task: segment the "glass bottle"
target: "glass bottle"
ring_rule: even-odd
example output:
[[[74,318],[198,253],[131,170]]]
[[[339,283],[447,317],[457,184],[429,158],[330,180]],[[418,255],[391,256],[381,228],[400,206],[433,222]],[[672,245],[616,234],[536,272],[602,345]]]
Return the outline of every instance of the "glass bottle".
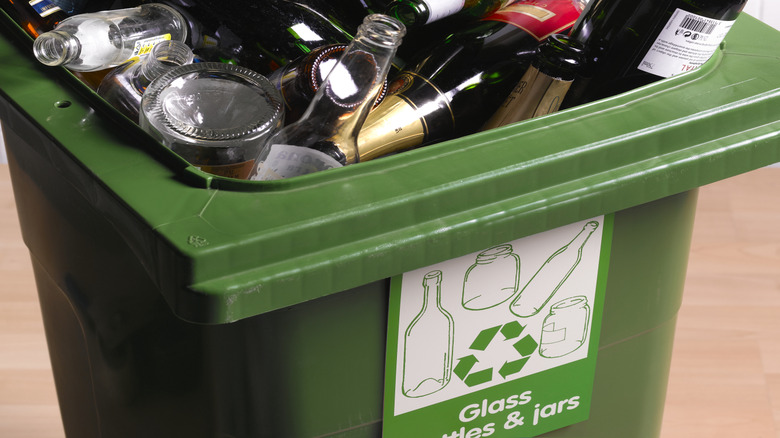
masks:
[[[581,104],[613,95],[697,68],[710,58],[724,38],[748,0],[602,0],[591,2],[572,31],[572,36],[584,43],[589,53],[588,57],[591,64],[586,80],[577,80],[571,91],[572,98],[566,100],[565,107]]]
[[[465,309],[472,310],[480,310],[490,308],[502,303],[512,297],[519,290],[520,261],[519,256],[513,253],[513,247],[509,244],[496,246],[479,253],[474,264],[468,268],[464,277],[462,299],[462,304]]]
[[[394,0],[388,6],[385,13],[395,17],[410,28],[422,26],[444,18],[457,15],[477,19],[487,16],[508,4],[512,0]]]
[[[281,127],[283,120],[283,105],[277,89],[263,76],[247,68],[225,63],[203,62],[175,67],[153,81],[143,94],[141,105],[140,126],[163,144],[203,171],[217,175],[239,179],[247,179],[255,165],[255,159],[266,140]]]
[[[576,296],[559,301],[551,306],[549,315],[543,321],[539,352],[542,357],[553,358],[565,356],[575,351],[586,342],[589,329],[589,323],[591,311],[586,296]]]
[[[264,147],[258,159],[259,164],[257,174],[253,179],[264,180],[287,178],[359,162],[357,150],[357,134],[384,84],[394,54],[401,42],[405,29],[403,25],[392,17],[380,14],[373,14],[365,18],[356,36],[333,67],[315,95],[311,103],[301,118],[278,132]]]
[[[308,54],[278,69],[268,76],[269,80],[279,89],[285,104],[285,124],[290,124],[299,119],[309,105],[320,86],[346,49],[347,44],[338,44],[318,47]],[[377,96],[373,106],[377,105],[386,96],[387,81],[385,80],[381,89]]]
[[[387,154],[477,132],[501,104],[529,66],[537,47],[550,35],[564,32],[574,24],[585,3],[574,0],[519,0],[480,21],[465,27],[419,52],[415,59],[408,59],[408,67],[389,82],[386,99],[369,115],[360,132],[358,142],[361,160],[373,159]]]
[[[35,40],[33,48],[35,56],[43,64],[51,66],[63,66],[75,71],[94,71],[116,66],[135,56],[142,56],[148,54],[157,42],[168,40],[183,41],[187,38],[187,24],[179,13],[168,6],[160,4],[145,4],[138,7],[81,14],[65,19],[52,30],[41,35]]]
[[[567,244],[556,251],[546,260],[513,301],[510,306],[511,312],[520,317],[529,317],[537,314],[549,301],[566,281],[582,259],[583,249],[589,238],[598,227],[599,223],[595,221],[589,221],[583,227],[579,233]]]
[[[0,7],[27,33],[34,38],[52,29],[61,21],[67,18],[68,14],[50,0],[0,0]]]
[[[444,388],[451,381],[454,343],[454,319],[441,305],[441,294],[442,272],[437,270],[426,274],[423,280],[423,286],[424,290],[422,308],[406,329],[404,336],[403,368],[402,377],[402,393],[407,397],[414,398],[426,396]]]
[[[186,44],[176,41],[165,41],[155,45],[150,55],[143,58],[134,58],[110,71],[104,78],[96,92],[118,110],[136,123],[139,121],[139,113],[143,93],[153,80],[177,66],[191,63],[193,59],[193,52]]]
[[[348,44],[353,38],[355,29],[344,23],[336,8],[327,1],[301,0],[265,0],[261,1],[247,0],[199,0],[198,5],[202,10],[221,18],[223,24],[227,26],[242,39],[242,64],[266,76],[275,70],[321,46],[331,44]],[[261,21],[251,19],[247,17],[262,17]]]
[[[481,129],[485,130],[554,112],[558,110],[585,59],[583,44],[562,34],[556,34],[549,37],[537,50],[536,56],[528,69],[504,102]]]

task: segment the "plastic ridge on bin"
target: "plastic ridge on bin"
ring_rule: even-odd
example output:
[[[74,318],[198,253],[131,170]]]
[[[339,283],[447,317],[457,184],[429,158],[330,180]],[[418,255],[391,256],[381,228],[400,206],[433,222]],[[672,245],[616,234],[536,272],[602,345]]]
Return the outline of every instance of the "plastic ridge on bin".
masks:
[[[718,54],[700,69],[605,100],[359,165],[276,182],[237,181],[209,175],[189,165],[125,120],[64,70],[36,64],[26,43],[12,44],[10,19],[0,16],[3,31],[0,43],[0,120],[14,110],[39,123],[11,129],[41,131],[60,146],[29,151],[44,157],[63,174],[51,176],[73,185],[115,225],[179,318],[200,323],[231,322],[342,291],[568,223],[649,202],[780,161],[780,75],[780,58],[765,48],[780,46],[780,33],[742,13]]]

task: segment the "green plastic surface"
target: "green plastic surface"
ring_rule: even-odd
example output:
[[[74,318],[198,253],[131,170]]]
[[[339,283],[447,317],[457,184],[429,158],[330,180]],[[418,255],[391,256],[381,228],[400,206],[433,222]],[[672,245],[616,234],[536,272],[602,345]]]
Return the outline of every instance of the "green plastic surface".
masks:
[[[203,323],[230,322],[315,299],[592,216],[622,210],[780,161],[780,59],[774,49],[780,45],[780,33],[744,14],[731,31],[723,48],[701,69],[605,100],[535,119],[354,166],[276,182],[245,182],[210,176],[186,164],[119,115],[63,69],[40,66],[30,55],[31,41],[19,37],[19,30],[2,19],[4,38],[0,38],[0,94],[37,125],[38,134],[54,139],[58,147],[36,150],[105,215],[129,245],[175,313],[184,320]]]

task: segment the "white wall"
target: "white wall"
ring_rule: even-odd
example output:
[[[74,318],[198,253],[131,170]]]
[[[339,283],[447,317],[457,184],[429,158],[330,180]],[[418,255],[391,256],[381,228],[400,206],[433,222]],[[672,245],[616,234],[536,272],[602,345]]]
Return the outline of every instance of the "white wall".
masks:
[[[780,1],[776,0],[749,0],[744,10],[744,11],[754,17],[758,18],[767,23],[780,30]],[[3,164],[7,162],[2,135],[2,131],[0,131],[0,164]]]

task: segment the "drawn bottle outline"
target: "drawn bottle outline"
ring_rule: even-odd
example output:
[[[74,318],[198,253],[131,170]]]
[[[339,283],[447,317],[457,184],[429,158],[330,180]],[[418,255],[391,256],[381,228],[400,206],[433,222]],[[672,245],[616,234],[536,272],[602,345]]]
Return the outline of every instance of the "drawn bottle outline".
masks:
[[[513,248],[511,244],[502,244],[487,249],[478,254],[474,263],[467,270],[464,276],[462,299],[462,306],[468,310],[482,310],[496,306],[511,298],[519,289],[519,280],[521,263],[517,254],[513,253]]]
[[[552,305],[549,314],[544,320],[540,342],[539,353],[542,357],[551,358],[561,357],[570,354],[582,346],[587,339],[591,310],[586,296],[575,296],[560,301]]]
[[[590,221],[585,224],[580,232],[568,243],[553,253],[543,264],[523,288],[518,296],[510,303],[510,311],[520,317],[528,317],[536,315],[550,300],[566,281],[582,259],[583,248],[592,234],[600,226],[598,221]]]
[[[422,308],[406,329],[404,337],[404,352],[402,382],[402,392],[406,397],[415,398],[426,396],[442,389],[451,381],[454,344],[454,318],[442,307],[441,297],[442,271],[435,270],[426,274],[422,283],[424,290]]]

